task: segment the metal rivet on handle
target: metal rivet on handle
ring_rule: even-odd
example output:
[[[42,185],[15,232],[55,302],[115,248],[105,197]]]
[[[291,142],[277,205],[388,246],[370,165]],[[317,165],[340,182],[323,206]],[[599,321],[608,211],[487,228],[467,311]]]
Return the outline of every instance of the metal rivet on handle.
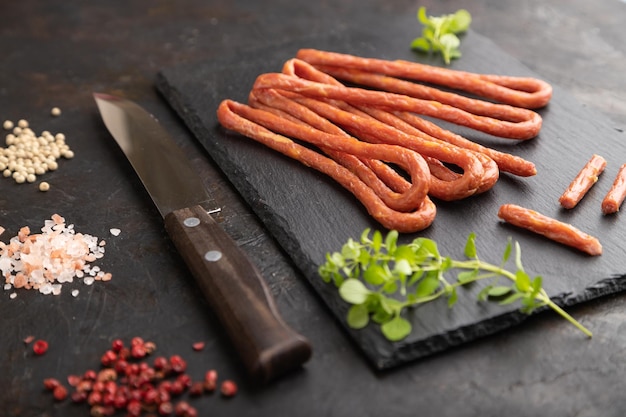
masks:
[[[195,227],[199,225],[200,224],[200,220],[198,218],[194,217],[188,217],[190,218],[186,218],[183,222],[184,225],[188,227]]]
[[[222,258],[222,252],[216,250],[212,250],[207,252],[206,252],[204,256],[205,259],[210,262],[215,262]]]

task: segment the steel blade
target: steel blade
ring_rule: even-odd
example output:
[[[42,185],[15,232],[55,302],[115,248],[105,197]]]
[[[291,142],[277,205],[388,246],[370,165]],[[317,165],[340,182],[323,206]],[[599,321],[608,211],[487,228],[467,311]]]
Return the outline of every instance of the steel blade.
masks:
[[[182,151],[153,115],[135,103],[120,97],[101,93],[94,93],[94,97],[105,125],[128,159],[163,217],[174,210],[195,205],[206,207],[212,200],[198,175],[192,169],[189,161]]]

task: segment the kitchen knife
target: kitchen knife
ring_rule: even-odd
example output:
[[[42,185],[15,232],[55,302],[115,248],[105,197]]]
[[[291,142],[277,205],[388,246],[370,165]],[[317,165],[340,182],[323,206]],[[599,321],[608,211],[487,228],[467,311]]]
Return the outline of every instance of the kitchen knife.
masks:
[[[200,178],[193,170],[182,151],[155,118],[140,106],[126,99],[108,94],[94,93],[94,97],[105,125],[134,168],[164,219],[165,227],[171,239],[195,278],[204,295],[225,328],[250,374],[260,381],[267,382],[302,365],[312,356],[309,342],[290,328],[280,316],[270,292],[259,271],[227,233],[220,228],[203,206],[211,199]]]

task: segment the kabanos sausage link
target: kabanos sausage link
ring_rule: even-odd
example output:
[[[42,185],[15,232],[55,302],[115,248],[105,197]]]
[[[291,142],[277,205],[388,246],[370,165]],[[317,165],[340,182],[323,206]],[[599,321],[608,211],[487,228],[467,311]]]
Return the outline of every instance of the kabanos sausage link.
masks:
[[[626,197],[626,164],[622,164],[615,178],[611,188],[604,198],[601,204],[601,209],[604,214],[611,214],[617,212]]]
[[[483,146],[425,120],[412,113],[405,112],[396,112],[396,116],[401,113],[404,121],[425,135],[486,155],[483,160],[487,173],[491,173],[491,178],[497,179],[499,175],[490,162],[495,161],[499,170],[522,176],[531,176],[536,174],[536,169],[533,163],[516,156],[491,149]],[[336,85],[343,85],[332,76],[299,59],[289,59],[283,66],[283,73],[307,79],[313,81]],[[452,172],[445,173],[445,167],[440,169],[440,165],[430,164],[432,173],[434,168],[437,173],[436,177],[443,179],[442,175],[449,180],[456,177]],[[381,112],[385,112],[372,106],[372,111]],[[483,191],[489,188],[487,184],[483,184]],[[410,132],[403,130],[408,133],[415,134],[415,131]],[[430,89],[434,91],[441,91],[436,89]],[[358,107],[363,109],[363,105]]]
[[[602,247],[598,239],[583,232],[571,225],[557,220],[539,213],[533,210],[510,204],[506,204],[501,206],[498,212],[498,216],[505,221],[511,224],[544,236],[555,241],[587,253],[593,256],[602,255]]]
[[[539,108],[548,104],[552,95],[552,87],[547,83],[539,79],[527,77],[516,77],[493,75],[484,75],[432,66],[406,61],[392,61],[379,59],[358,57],[352,55],[309,49],[302,49],[297,53],[296,57],[314,65],[331,65],[357,69],[444,86],[468,92],[504,103],[525,108]]]
[[[528,110],[522,108],[504,104],[499,104],[465,96],[393,77],[354,69],[330,66],[315,66],[320,70],[340,80],[389,92],[405,95],[416,98],[435,101],[461,109],[473,114],[504,120],[516,122],[525,119]]]
[[[299,97],[289,92],[290,99],[286,97],[277,90],[251,90],[249,101],[254,108],[259,102],[269,107],[279,109],[322,131],[344,135],[348,135],[331,121],[337,122],[338,118],[329,114],[340,112],[344,117],[352,117],[336,107],[309,99],[305,99],[304,105],[293,99]],[[474,193],[474,188],[468,189],[471,179],[463,178],[457,176],[452,179],[456,184],[443,184],[438,179],[431,176],[430,181],[429,193],[439,198],[449,200],[463,198]],[[383,181],[394,189],[404,193],[407,189],[403,181],[396,175],[391,175],[392,170],[383,171],[383,167],[373,161],[367,164]],[[397,210],[403,210],[402,206],[397,206],[405,199],[393,195],[385,196],[377,184],[371,182],[362,177],[379,195],[391,207]],[[361,167],[344,155],[337,155],[333,153],[332,157],[361,176]],[[388,144],[397,144],[416,151],[424,150],[425,147],[412,147],[410,142],[387,141]],[[371,139],[364,129],[359,129],[359,135]],[[371,142],[375,143],[384,143],[376,136]],[[448,155],[447,161],[452,162],[453,158]],[[478,184],[479,179],[477,175],[474,187]],[[387,131],[390,127],[380,127]],[[431,160],[429,168],[435,163]],[[465,176],[470,176],[470,169]],[[467,164],[460,164],[466,168]],[[440,157],[441,153],[435,156]],[[328,153],[328,149],[323,150]],[[426,157],[426,153],[421,156]]]
[[[358,158],[352,155],[336,152],[331,149],[323,149],[323,151],[339,162],[353,171],[365,182],[376,191],[383,201],[396,210],[403,210],[393,203],[399,198],[392,194],[404,192],[410,187],[410,183],[395,170],[388,165],[380,161],[364,158]],[[283,118],[299,123],[309,124],[317,129],[325,132],[339,135],[348,136],[342,129],[305,107],[269,90],[265,90],[263,95],[253,90],[249,96],[249,106],[259,108],[276,114]],[[368,169],[376,174],[377,179],[370,181],[370,173]]]
[[[517,156],[495,150],[481,145],[440,127],[435,124],[409,112],[394,112],[397,116],[406,122],[420,130],[434,137],[464,148],[473,150],[486,155],[495,161],[501,171],[524,177],[534,176],[537,173],[535,165],[531,162]]]
[[[463,170],[463,176],[454,182],[443,182],[431,179],[429,192],[432,196],[449,201],[464,198],[474,194],[481,183],[483,170],[481,162],[477,158],[458,147],[454,147],[446,143],[437,143],[409,135],[390,126],[380,122],[373,118],[366,118],[357,114],[347,112],[335,106],[322,101],[309,98],[290,95],[291,99],[298,103],[303,104],[322,116],[327,118],[347,130],[354,135],[373,143],[397,145],[404,148],[414,150],[424,156],[429,156],[445,162],[449,162],[460,166]]]
[[[590,160],[588,161],[561,196],[558,201],[564,208],[571,209],[575,207],[590,189],[598,180],[599,175],[603,172],[606,166],[606,161],[603,157],[594,154]]]
[[[299,59],[289,59],[283,66],[283,73],[303,78],[308,80],[325,83],[333,85],[343,85],[332,76]],[[459,179],[461,175],[451,170],[435,158],[424,156],[432,176],[443,181],[455,181]],[[379,172],[378,174],[381,179],[394,188],[398,190],[404,190],[408,184],[400,177],[396,175],[389,176]],[[290,111],[294,103],[290,100],[286,103],[282,101],[279,103],[274,102],[269,105],[280,106],[286,111]],[[328,121],[328,125],[323,126],[331,129],[330,133],[335,132],[334,128],[342,132],[340,128]],[[306,123],[315,123],[317,128],[324,130],[320,125],[319,121],[307,119]],[[417,129],[413,130],[404,129],[405,133],[415,134]],[[257,97],[253,89],[250,95],[255,99]],[[355,107],[347,105],[344,105],[354,111]],[[370,160],[369,165],[378,162]],[[327,123],[327,118],[319,118]],[[372,165],[372,170],[377,171],[376,167]],[[417,131],[418,135],[423,135],[423,132]],[[380,121],[385,122],[383,118],[379,118]],[[342,102],[335,102],[337,104],[342,104]],[[384,168],[388,168],[387,165],[383,165]],[[269,94],[263,95],[267,98]],[[273,90],[262,90],[265,91],[275,91]],[[395,124],[394,127],[399,128]]]
[[[410,200],[409,196],[404,194],[410,189],[411,184],[390,167],[380,161],[357,157],[350,154],[334,151],[330,149],[321,149],[333,159],[353,172],[366,184],[392,209],[400,211],[414,211],[416,202]],[[252,107],[274,113],[280,117],[294,122],[307,124],[327,133],[348,136],[345,132],[335,125],[311,111],[307,108],[276,94],[272,100],[264,100],[251,91],[248,104]]]
[[[370,107],[360,106],[359,109],[366,114],[411,136],[441,144],[445,147],[450,146],[448,142],[438,139],[427,134],[404,121],[395,115],[391,113],[381,109]],[[475,193],[481,193],[493,188],[499,177],[499,170],[497,164],[489,156],[462,147],[458,147],[461,151],[475,156],[480,162],[482,166],[481,182],[475,190]],[[455,181],[453,176],[445,175],[448,181]],[[411,141],[405,145],[411,148]],[[431,175],[433,172],[433,166],[429,164],[431,168]],[[443,162],[455,162],[450,159]],[[443,179],[440,175],[435,175],[435,177]],[[441,173],[439,170],[435,172]],[[451,146],[457,147],[456,145]]]
[[[429,195],[442,200],[449,201],[462,199],[474,195],[482,183],[483,168],[480,161],[473,155],[468,154],[459,148],[452,147],[409,135],[393,127],[380,122],[365,113],[360,113],[354,108],[351,113],[341,110],[341,103],[334,102],[328,103],[304,97],[292,97],[295,101],[300,102],[322,115],[329,118],[345,128],[359,138],[372,143],[384,143],[397,145],[416,151],[424,157],[429,157],[459,166],[464,173],[451,181],[442,181],[436,176],[431,176]]]
[[[306,124],[296,123],[279,117],[274,114],[245,105],[239,105],[234,103],[229,106],[241,117],[247,119],[276,133],[300,140],[311,144],[323,149],[327,149],[369,159],[379,159],[383,161],[392,163],[403,169],[410,177],[411,187],[403,194],[402,199],[407,208],[414,209],[420,206],[429,191],[430,176],[426,162],[418,153],[398,146],[390,145],[377,145],[359,141],[353,137],[326,133]]]
[[[365,207],[370,215],[388,229],[395,229],[402,233],[409,233],[424,230],[432,224],[436,214],[436,207],[427,196],[420,207],[413,212],[409,213],[398,212],[387,207],[373,191],[354,174],[334,161],[283,136],[277,134],[235,113],[245,105],[229,100],[224,100],[219,106],[217,111],[218,119],[226,129],[232,130],[257,141],[277,151],[319,171],[328,175],[353,194]]]
[[[524,119],[516,122],[504,121],[483,116],[475,115],[460,109],[434,101],[422,100],[399,94],[333,85],[310,81],[290,75],[278,73],[267,73],[258,76],[254,84],[254,89],[263,89],[270,88],[296,92],[311,97],[336,99],[359,105],[371,105],[393,110],[409,111],[433,117],[500,137],[523,140],[530,139],[536,136],[541,128],[542,120],[538,113],[524,109]]]

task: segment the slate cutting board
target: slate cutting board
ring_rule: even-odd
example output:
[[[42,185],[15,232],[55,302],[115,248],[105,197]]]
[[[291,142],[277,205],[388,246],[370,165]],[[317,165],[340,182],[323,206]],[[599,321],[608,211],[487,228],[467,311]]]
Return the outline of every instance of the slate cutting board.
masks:
[[[334,286],[323,283],[316,272],[327,252],[338,250],[349,237],[358,238],[365,228],[380,229],[354,197],[325,176],[241,136],[227,132],[218,126],[215,111],[220,101],[227,98],[244,102],[256,76],[264,72],[279,72],[284,61],[294,56],[299,48],[315,48],[386,59],[404,59],[439,65],[439,59],[415,54],[394,35],[374,36],[355,31],[277,44],[265,50],[240,52],[216,61],[187,64],[161,70],[157,80],[157,87],[289,255],[375,368],[386,369],[511,327],[526,318],[513,306],[504,307],[475,301],[480,285],[459,292],[459,301],[453,309],[448,309],[444,300],[419,307],[407,314],[413,325],[413,333],[400,343],[387,342],[374,325],[357,331],[347,328],[344,318],[348,307],[338,296]],[[443,254],[461,257],[465,240],[470,232],[477,233],[478,254],[483,260],[498,263],[508,237],[521,242],[523,263],[530,275],[543,275],[546,291],[560,305],[567,306],[626,288],[623,233],[626,222],[622,213],[604,217],[599,209],[601,200],[610,187],[619,166],[626,161],[626,148],[622,131],[613,127],[608,118],[581,105],[566,92],[555,86],[553,99],[547,108],[540,111],[545,121],[539,137],[523,143],[498,139],[466,129],[451,127],[455,131],[489,146],[519,155],[535,163],[539,173],[533,178],[518,178],[503,173],[495,188],[486,193],[460,202],[438,203],[438,216],[430,228],[418,234],[401,236],[404,241],[420,236],[436,239]],[[504,224],[497,217],[498,207],[505,203],[516,203],[570,223],[600,238],[605,250],[601,257],[592,257]],[[463,39],[461,59],[454,62],[452,68],[476,72],[535,77],[532,71],[497,47],[492,41],[474,32],[468,32]],[[559,207],[558,197],[593,153],[603,155],[608,161],[607,169],[596,185],[577,208],[568,212]]]

